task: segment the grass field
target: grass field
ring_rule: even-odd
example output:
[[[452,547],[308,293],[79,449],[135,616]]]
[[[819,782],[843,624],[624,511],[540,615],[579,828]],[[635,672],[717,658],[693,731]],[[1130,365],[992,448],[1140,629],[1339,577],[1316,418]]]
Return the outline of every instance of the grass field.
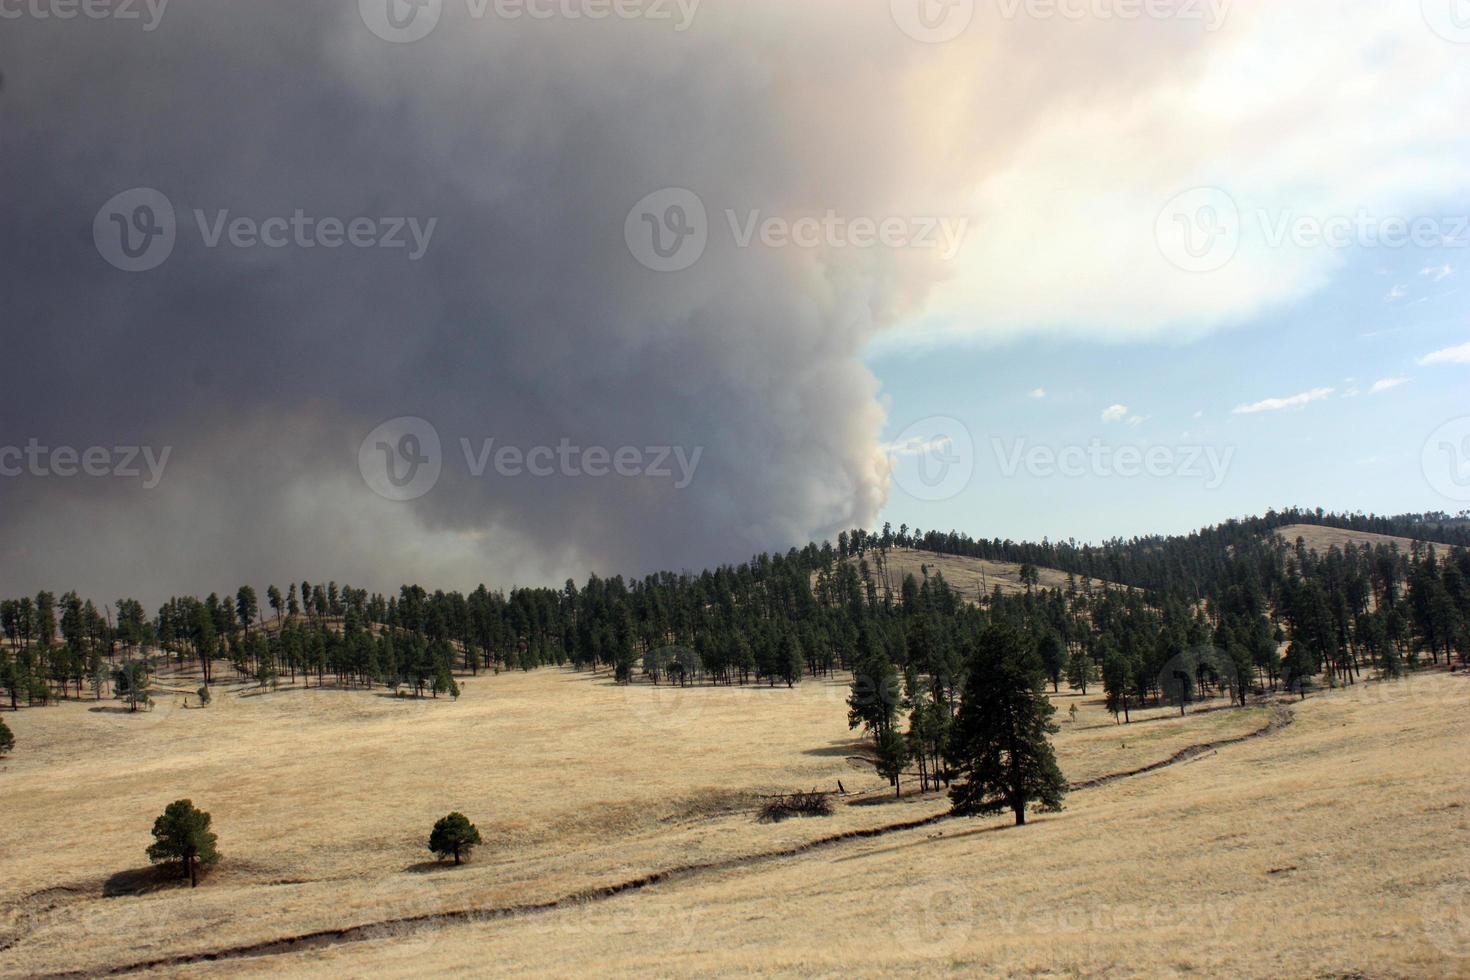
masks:
[[[1360,548],[1396,545],[1400,552],[1408,555],[1414,543],[1411,538],[1313,525],[1289,525],[1278,529],[1278,534],[1289,544],[1294,545],[1299,538],[1305,541],[1308,549],[1323,554],[1335,547],[1343,550],[1350,543]],[[1447,546],[1439,545],[1438,550],[1442,552],[1447,550]]]
[[[604,677],[549,670],[471,679],[458,702],[403,701],[375,692],[221,689],[208,709],[186,709],[170,698],[139,717],[86,701],[6,715],[20,744],[0,766],[0,973],[30,975],[166,961],[159,972],[269,972],[411,976],[434,972],[801,973],[973,972],[1139,975],[1228,971],[1249,975],[1466,975],[1470,925],[1464,917],[1470,890],[1470,680],[1441,674],[1312,698],[1293,709],[1296,723],[1159,770],[1074,792],[1065,812],[1010,831],[1003,821],[945,821],[772,858],[824,837],[940,815],[946,806],[937,794],[893,800],[845,726],[845,682],[809,681],[795,689],[617,687]],[[1062,695],[1057,749],[1065,773],[1074,783],[1141,768],[1193,746],[1261,731],[1273,709],[1140,712],[1132,726],[1116,726],[1093,697]],[[149,826],[168,801],[187,796],[212,813],[224,860],[195,891],[160,882],[145,868]],[[837,785],[851,791],[831,818],[757,824],[757,794]],[[423,843],[434,818],[458,808],[478,824],[486,844],[464,868],[433,865]],[[401,919],[546,904],[579,895],[557,910],[478,921]],[[377,923],[367,941],[268,947],[281,939]],[[664,869],[709,865],[602,901],[595,893]],[[184,965],[166,960],[263,945],[271,954]]]
[[[1026,591],[1020,577],[1021,564],[901,548],[888,551],[888,572],[894,594],[898,594],[904,575],[911,574],[922,583],[926,567],[929,575],[942,574],[947,583],[965,598],[973,601],[980,595],[988,595],[998,586],[1004,594],[1017,594]],[[1044,589],[1066,589],[1068,580],[1066,571],[1038,567],[1038,587]],[[881,592],[882,582],[875,563],[870,558],[869,563]],[[1083,587],[1080,575],[1077,580],[1078,588]],[[1103,584],[1098,580],[1094,580],[1094,588]]]

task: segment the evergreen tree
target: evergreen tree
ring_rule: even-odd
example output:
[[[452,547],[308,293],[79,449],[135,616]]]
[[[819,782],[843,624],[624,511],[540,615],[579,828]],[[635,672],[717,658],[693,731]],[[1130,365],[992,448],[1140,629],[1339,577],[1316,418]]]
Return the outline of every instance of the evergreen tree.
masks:
[[[0,719],[0,756],[6,755],[13,751],[15,744],[15,739],[13,734],[3,719]]]
[[[1067,653],[1064,641],[1056,632],[1048,630],[1041,638],[1038,649],[1045,672],[1053,686],[1053,693],[1058,693],[1062,675],[1067,666]]]
[[[1059,730],[1049,722],[1055,710],[1045,693],[1045,672],[1027,638],[1009,625],[992,624],[981,633],[971,659],[949,750],[950,763],[960,780],[949,791],[956,813],[975,815],[1012,810],[1017,826],[1024,824],[1027,803],[1039,802],[1044,810],[1060,809],[1067,785],[1057,765],[1048,736]]]
[[[884,731],[877,741],[876,750],[876,768],[879,774],[890,781],[895,790],[896,797],[901,797],[901,788],[900,781],[903,770],[909,760],[909,751],[905,739],[895,728],[890,727]]]
[[[453,812],[435,822],[428,843],[428,848],[441,860],[452,855],[457,866],[461,863],[462,858],[468,858],[473,848],[483,842],[477,829],[462,813]]]
[[[1086,697],[1088,685],[1096,682],[1096,670],[1091,656],[1084,649],[1078,648],[1072,652],[1067,664],[1067,681],[1075,689],[1079,690],[1082,695]]]
[[[211,818],[209,813],[199,810],[186,798],[170,804],[155,822],[152,832],[155,842],[146,849],[149,862],[179,861],[183,876],[189,878],[192,887],[197,886],[197,869],[202,866],[210,866],[218,862],[219,856],[215,848],[217,837],[210,829]]]

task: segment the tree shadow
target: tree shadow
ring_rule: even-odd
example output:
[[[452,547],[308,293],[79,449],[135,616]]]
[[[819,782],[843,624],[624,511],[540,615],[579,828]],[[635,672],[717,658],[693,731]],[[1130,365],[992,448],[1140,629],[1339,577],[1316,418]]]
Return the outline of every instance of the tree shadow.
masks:
[[[103,896],[107,898],[143,895],[166,889],[189,885],[187,879],[182,878],[177,867],[172,864],[152,865],[118,872],[105,879],[103,886]]]
[[[829,743],[828,747],[803,750],[804,755],[819,757],[859,757],[866,758],[865,752],[871,747],[866,740],[856,739],[852,740],[839,740]]]
[[[126,707],[120,706],[106,706],[100,705],[86,709],[90,712],[95,713],[120,714],[147,714],[146,710],[141,710],[133,711]]]
[[[417,874],[425,874],[456,868],[452,861],[427,860],[409,865],[402,869],[402,873]],[[462,864],[458,867],[466,867],[466,864]]]

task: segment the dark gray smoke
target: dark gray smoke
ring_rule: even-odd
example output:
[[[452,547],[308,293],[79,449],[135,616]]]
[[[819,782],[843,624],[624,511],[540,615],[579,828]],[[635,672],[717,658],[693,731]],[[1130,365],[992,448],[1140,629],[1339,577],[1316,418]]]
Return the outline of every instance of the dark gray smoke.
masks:
[[[709,565],[873,522],[887,494],[877,383],[860,359],[874,332],[915,311],[938,274],[932,255],[867,250],[736,248],[723,210],[772,214],[941,214],[1004,148],[997,134],[1018,125],[1023,103],[982,94],[1003,78],[1038,97],[1064,97],[1084,79],[1040,79],[982,35],[968,48],[973,96],[937,88],[962,51],[917,44],[895,28],[884,3],[706,3],[682,33],[668,20],[472,19],[464,0],[447,0],[432,35],[403,45],[375,37],[352,0],[174,0],[151,32],[140,21],[20,18],[0,22],[0,196],[5,371],[0,379],[0,446],[172,447],[163,481],[28,474],[0,479],[0,593],[76,587],[110,599],[329,577],[379,589],[410,579],[445,588]],[[692,484],[650,477],[472,477],[459,439],[515,445],[701,448]],[[193,211],[207,216],[409,217],[438,220],[421,259],[405,248],[206,248]],[[624,242],[625,220],[639,198],[665,187],[690,188],[709,207],[710,245],[692,269],[662,275],[642,267]],[[431,492],[406,503],[371,492],[359,469],[359,445],[380,422],[405,415],[429,419],[443,440],[443,473]],[[152,271],[127,273],[105,262],[93,240],[94,216],[115,193],[154,187],[177,209],[177,243]]]

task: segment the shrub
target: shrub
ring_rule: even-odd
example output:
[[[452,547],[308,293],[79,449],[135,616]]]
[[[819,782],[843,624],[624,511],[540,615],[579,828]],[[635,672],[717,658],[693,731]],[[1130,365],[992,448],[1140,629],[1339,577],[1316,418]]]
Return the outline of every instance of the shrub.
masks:
[[[773,797],[762,806],[759,818],[761,822],[772,823],[795,817],[824,817],[833,814],[829,794],[815,791],[809,792],[801,792]]]

